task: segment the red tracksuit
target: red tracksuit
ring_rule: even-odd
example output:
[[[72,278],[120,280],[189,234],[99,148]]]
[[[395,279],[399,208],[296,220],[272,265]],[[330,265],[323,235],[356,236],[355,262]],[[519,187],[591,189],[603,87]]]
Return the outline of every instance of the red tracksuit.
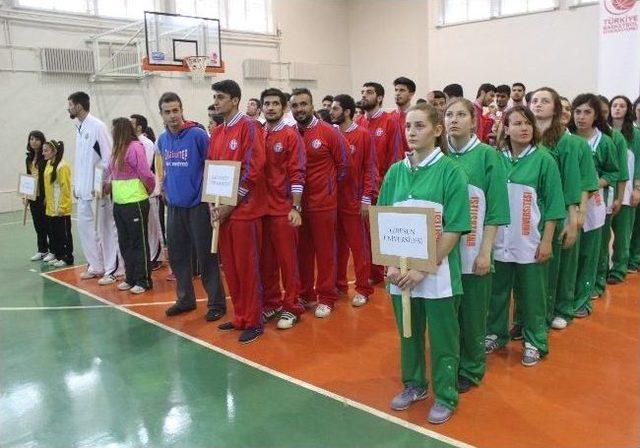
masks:
[[[360,213],[362,203],[370,205],[377,189],[378,179],[375,144],[371,135],[365,128],[354,123],[343,133],[349,146],[349,168],[347,176],[340,185],[338,203],[338,229],[337,233],[338,247],[338,262],[337,285],[339,291],[346,293],[348,289],[346,274],[350,248],[353,257],[356,279],[356,291],[367,297],[373,293],[373,289],[369,284],[369,279],[371,268],[371,254],[367,227]]]
[[[298,261],[298,229],[289,223],[288,216],[293,204],[293,192],[302,194],[305,181],[305,173],[306,157],[304,144],[296,128],[286,125],[282,120],[272,127],[266,126],[266,161],[265,170],[268,194],[268,214],[263,219],[263,250],[261,263],[263,280],[265,287],[265,309],[272,310],[281,308],[298,316],[304,312],[304,307],[299,303],[300,279]],[[280,287],[280,276],[285,290],[284,301]]]
[[[262,326],[263,289],[260,268],[260,256],[262,240],[262,217],[268,212],[266,180],[264,175],[265,161],[264,135],[262,129],[258,128],[253,120],[242,113],[238,113],[228,122],[217,128],[212,137],[210,144],[209,158],[213,160],[224,160],[241,161],[242,165],[238,193],[238,203],[231,214],[220,226],[220,252],[222,264],[234,307],[234,326],[237,329],[258,328]]]
[[[338,297],[336,286],[337,253],[336,240],[336,223],[338,182],[342,181],[347,173],[349,163],[346,149],[347,143],[338,129],[314,117],[306,128],[298,128],[304,140],[307,161],[305,187],[303,197],[303,223],[301,228],[298,254],[302,287],[301,297],[308,301],[312,302],[318,299],[320,303],[332,306]],[[314,260],[317,265],[317,279],[314,290]]]
[[[408,143],[406,139],[405,126],[406,128],[406,118],[407,112],[399,109],[394,110],[396,111],[391,112],[392,117],[395,118],[398,123],[399,131],[401,139],[402,148],[402,152],[401,157],[404,157],[404,152],[408,152]]]
[[[367,117],[366,126],[371,134],[374,138],[376,147],[376,157],[378,169],[379,179],[383,179],[386,172],[391,165],[405,156],[402,150],[402,143],[398,121],[393,115],[380,109],[372,115]]]

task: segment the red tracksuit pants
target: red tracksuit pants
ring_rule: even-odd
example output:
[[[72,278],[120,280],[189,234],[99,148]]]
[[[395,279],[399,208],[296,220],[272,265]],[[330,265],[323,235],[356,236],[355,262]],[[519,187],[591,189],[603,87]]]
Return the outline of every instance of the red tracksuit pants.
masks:
[[[373,287],[369,285],[369,281],[371,268],[371,258],[370,245],[364,221],[359,214],[349,214],[338,212],[338,229],[337,234],[338,254],[337,277],[337,286],[339,291],[346,293],[348,289],[347,276],[347,268],[350,250],[353,257],[354,268],[356,279],[356,292],[367,297],[373,293]]]
[[[379,265],[371,264],[370,274],[370,278],[373,284],[377,284],[384,281],[385,271],[384,266]],[[369,221],[366,219],[365,223],[367,243],[367,248],[368,246],[370,252],[371,244],[371,239]]]
[[[298,259],[298,228],[291,226],[287,216],[264,216],[263,221],[263,240],[261,265],[263,282],[264,282],[265,310],[272,310],[280,308],[299,316],[305,311],[299,300],[300,282]],[[284,290],[284,299],[280,286],[281,277]]]
[[[312,302],[317,298],[320,303],[332,306],[338,298],[336,286],[337,253],[336,240],[336,209],[326,211],[305,211],[302,216],[303,222],[300,229],[298,251],[301,282],[301,297]],[[315,268],[317,264],[317,279],[315,279]]]
[[[260,256],[262,240],[262,219],[248,220],[227,220],[220,227],[219,246],[222,266],[229,289],[234,309],[234,319],[233,324],[236,329],[258,328],[262,327],[263,290],[262,278],[260,270]]]

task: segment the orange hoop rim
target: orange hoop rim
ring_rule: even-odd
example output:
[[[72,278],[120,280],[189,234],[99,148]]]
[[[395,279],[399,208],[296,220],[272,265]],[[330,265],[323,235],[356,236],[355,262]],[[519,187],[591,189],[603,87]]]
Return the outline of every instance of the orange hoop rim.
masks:
[[[181,72],[190,73],[190,70],[187,65],[183,59],[182,65],[151,64],[147,57],[143,57],[142,62],[142,67],[144,71],[173,72]],[[225,73],[225,65],[224,61],[221,61],[221,67],[208,67],[205,69],[205,73]]]

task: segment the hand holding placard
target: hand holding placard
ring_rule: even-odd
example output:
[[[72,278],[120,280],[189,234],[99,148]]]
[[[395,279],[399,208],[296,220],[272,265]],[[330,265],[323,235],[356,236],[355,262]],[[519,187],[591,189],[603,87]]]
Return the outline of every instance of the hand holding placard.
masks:
[[[37,176],[22,173],[19,174],[17,191],[18,195],[22,197],[24,202],[23,219],[23,225],[26,225],[26,221],[28,205],[28,200],[36,200],[38,192],[38,187]]]
[[[226,205],[235,206],[237,203],[237,194],[239,182],[241,166],[241,162],[233,161],[215,161],[207,160],[205,164],[203,179],[202,198],[203,202],[213,203],[217,212],[221,205]],[[212,214],[212,230],[211,253],[217,253],[218,236],[220,221],[227,216],[214,217]]]

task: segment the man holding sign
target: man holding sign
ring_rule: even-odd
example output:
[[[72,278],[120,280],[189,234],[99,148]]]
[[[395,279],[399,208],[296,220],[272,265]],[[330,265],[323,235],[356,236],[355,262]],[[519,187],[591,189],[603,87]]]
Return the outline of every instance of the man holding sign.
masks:
[[[452,416],[458,402],[457,377],[459,360],[460,334],[458,320],[458,308],[462,292],[460,252],[458,242],[461,235],[471,231],[467,178],[459,165],[442,153],[447,144],[443,134],[442,119],[435,108],[427,104],[419,104],[409,109],[406,119],[406,134],[410,152],[404,159],[392,165],[385,177],[377,204],[382,206],[431,208],[435,210],[436,255],[437,271],[431,275],[411,268],[404,276],[396,266],[388,267],[388,276],[394,309],[401,336],[403,318],[401,292],[410,288],[411,298],[411,337],[401,337],[401,361],[404,390],[392,399],[391,408],[395,410],[407,409],[412,403],[427,398],[427,388],[424,335],[427,323],[435,403],[428,414],[428,422],[435,424],[444,423]],[[420,238],[426,235],[394,235],[398,238]],[[372,241],[381,236],[372,234]]]
[[[242,165],[238,190],[238,202],[236,206],[222,205],[212,208],[213,219],[220,222],[220,252],[224,270],[234,307],[234,320],[220,325],[219,329],[223,331],[242,330],[238,342],[247,343],[255,341],[263,332],[262,314],[263,300],[263,287],[260,269],[260,259],[262,239],[262,218],[267,212],[267,190],[265,176],[265,150],[262,129],[257,126],[255,121],[237,110],[242,94],[239,86],[234,80],[223,80],[213,84],[215,110],[224,117],[224,125],[217,128],[212,137],[209,152],[209,159],[216,160],[241,161]]]

